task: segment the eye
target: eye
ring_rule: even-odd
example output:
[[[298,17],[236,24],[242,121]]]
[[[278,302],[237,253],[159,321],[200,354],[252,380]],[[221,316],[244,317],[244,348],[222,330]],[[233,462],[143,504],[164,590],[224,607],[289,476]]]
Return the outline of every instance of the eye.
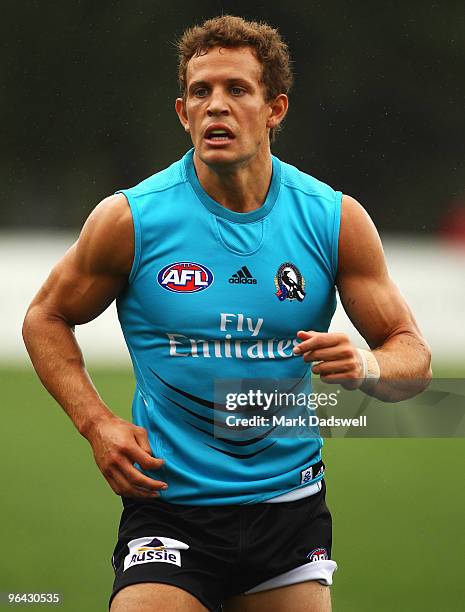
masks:
[[[231,91],[232,95],[237,96],[239,96],[245,93],[245,90],[241,87],[237,86],[233,86],[231,89]]]
[[[207,88],[203,87],[200,87],[196,89],[195,88],[194,95],[197,97],[201,98],[205,97],[208,93],[208,92]]]

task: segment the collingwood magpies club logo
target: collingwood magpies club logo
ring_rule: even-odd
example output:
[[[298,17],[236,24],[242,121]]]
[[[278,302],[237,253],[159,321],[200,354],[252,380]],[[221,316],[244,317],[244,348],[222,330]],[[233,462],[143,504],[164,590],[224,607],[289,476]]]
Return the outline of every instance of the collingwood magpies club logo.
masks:
[[[306,281],[296,266],[290,262],[285,262],[279,267],[274,280],[277,290],[276,295],[280,301],[288,300],[292,301],[296,300],[302,302],[306,294],[304,290]]]
[[[257,280],[253,277],[247,266],[243,266],[243,267],[233,274],[229,279],[229,284],[257,284]]]

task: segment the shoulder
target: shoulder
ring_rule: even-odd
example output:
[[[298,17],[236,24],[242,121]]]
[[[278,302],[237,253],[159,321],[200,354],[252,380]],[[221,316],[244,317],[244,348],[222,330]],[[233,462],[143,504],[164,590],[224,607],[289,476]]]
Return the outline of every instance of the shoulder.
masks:
[[[369,215],[363,206],[354,198],[348,195],[343,194],[341,202],[340,242],[347,243],[346,246],[354,246],[362,240],[371,240],[375,237],[379,240],[378,234],[375,226]]]
[[[136,198],[140,198],[146,196],[169,189],[186,181],[184,162],[184,157],[178,160],[165,169],[155,173],[134,186],[126,189],[122,189],[118,192],[125,194],[127,198],[131,200]]]
[[[341,194],[326,183],[303,171],[292,165],[281,161],[282,175],[282,184],[292,190],[299,191],[307,195],[316,197],[325,200],[329,202],[333,202],[339,198]]]
[[[132,215],[126,197],[122,194],[115,194],[104,199],[96,206],[87,219],[83,227],[76,245],[76,255],[82,268],[93,272],[129,274],[132,263],[134,247],[134,240]]]
[[[102,200],[93,210],[90,214],[85,224],[84,228],[88,231],[92,230],[98,232],[104,229],[111,234],[122,230],[131,222],[131,213],[125,195],[120,193],[109,196]]]
[[[355,272],[358,268],[378,270],[383,269],[385,265],[382,244],[377,230],[367,211],[357,200],[350,196],[343,194],[341,205],[341,216],[339,236],[339,272]]]

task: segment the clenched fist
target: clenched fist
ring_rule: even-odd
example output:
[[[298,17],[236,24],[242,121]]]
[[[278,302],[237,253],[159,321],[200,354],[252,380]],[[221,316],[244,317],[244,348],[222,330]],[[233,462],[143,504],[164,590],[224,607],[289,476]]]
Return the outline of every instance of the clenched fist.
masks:
[[[312,372],[319,375],[323,382],[342,385],[345,389],[352,390],[360,387],[363,371],[363,364],[357,348],[353,346],[348,337],[341,333],[325,333],[313,331],[298,331],[297,336],[301,341],[299,345],[294,348],[294,354],[301,355],[306,362],[315,362],[312,368]]]

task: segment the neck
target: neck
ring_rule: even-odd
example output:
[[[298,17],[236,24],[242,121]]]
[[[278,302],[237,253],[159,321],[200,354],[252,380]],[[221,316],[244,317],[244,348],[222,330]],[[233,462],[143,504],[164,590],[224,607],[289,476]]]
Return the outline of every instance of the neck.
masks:
[[[199,181],[203,189],[217,202],[226,208],[238,212],[250,212],[261,207],[265,200],[270,185],[272,174],[272,163],[271,154],[269,148],[265,154],[258,154],[252,159],[242,163],[229,166],[210,166],[203,162],[195,152],[194,155],[194,164]]]

